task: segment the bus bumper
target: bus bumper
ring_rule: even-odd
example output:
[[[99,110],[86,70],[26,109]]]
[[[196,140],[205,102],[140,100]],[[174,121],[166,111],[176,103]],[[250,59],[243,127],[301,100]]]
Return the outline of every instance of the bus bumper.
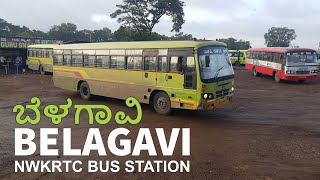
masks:
[[[219,107],[223,106],[227,104],[232,100],[232,96],[227,96],[225,97],[205,102],[201,102],[199,106],[198,105],[198,110],[211,110],[216,108]]]
[[[317,75],[313,75],[309,76],[311,75],[307,76],[288,76],[284,75],[283,79],[286,80],[294,80],[292,81],[297,80],[316,80],[317,79]]]

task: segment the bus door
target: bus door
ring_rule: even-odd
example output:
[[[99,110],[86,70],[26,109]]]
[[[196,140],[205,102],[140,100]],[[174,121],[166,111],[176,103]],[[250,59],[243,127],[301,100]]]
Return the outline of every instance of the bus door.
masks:
[[[179,105],[182,108],[191,108],[196,98],[196,74],[193,50],[193,48],[186,48],[184,49],[169,49],[168,55],[169,57],[168,73],[166,74],[165,79],[167,83],[167,88],[171,93],[171,97],[180,102]]]
[[[145,85],[152,86],[156,86],[157,82],[157,71],[156,73],[157,67],[157,62],[158,50],[152,49],[147,49],[143,51],[143,66],[144,70],[142,76],[143,82]]]

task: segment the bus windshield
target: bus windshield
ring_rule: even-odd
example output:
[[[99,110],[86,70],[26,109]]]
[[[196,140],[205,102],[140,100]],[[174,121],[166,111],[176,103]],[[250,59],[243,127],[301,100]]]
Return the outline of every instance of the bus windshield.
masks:
[[[227,48],[215,47],[205,47],[207,48],[203,48],[199,49],[199,56],[200,72],[202,81],[205,83],[215,82],[224,80],[231,79],[234,77],[234,72],[228,55],[228,51]]]
[[[288,54],[287,55],[287,66],[293,66],[310,65],[315,65],[317,62],[317,55],[314,53],[290,53]]]

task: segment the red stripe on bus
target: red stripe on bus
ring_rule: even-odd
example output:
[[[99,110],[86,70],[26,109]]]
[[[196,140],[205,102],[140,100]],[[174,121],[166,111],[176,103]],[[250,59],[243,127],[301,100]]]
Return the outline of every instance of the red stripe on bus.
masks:
[[[56,71],[65,72],[72,73],[78,77],[79,78],[83,79],[83,75],[82,77],[81,73],[72,71],[64,70],[54,70]]]

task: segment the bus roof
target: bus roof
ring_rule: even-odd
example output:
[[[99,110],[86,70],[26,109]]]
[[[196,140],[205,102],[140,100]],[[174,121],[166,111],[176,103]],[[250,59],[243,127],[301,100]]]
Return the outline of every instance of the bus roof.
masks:
[[[58,44],[38,44],[34,45],[30,45],[29,44],[28,49],[52,49],[60,45]]]
[[[226,44],[221,42],[215,41],[137,41],[135,42],[113,42],[93,43],[71,44],[65,45],[61,45],[57,48],[55,49],[135,49],[154,48],[156,49],[161,48],[198,48],[207,46],[211,46],[226,47]]]
[[[254,48],[248,49],[248,51],[263,52],[267,52],[282,53],[299,52],[315,52],[315,50],[311,49],[303,48],[299,48],[283,47],[270,47],[266,48]]]

